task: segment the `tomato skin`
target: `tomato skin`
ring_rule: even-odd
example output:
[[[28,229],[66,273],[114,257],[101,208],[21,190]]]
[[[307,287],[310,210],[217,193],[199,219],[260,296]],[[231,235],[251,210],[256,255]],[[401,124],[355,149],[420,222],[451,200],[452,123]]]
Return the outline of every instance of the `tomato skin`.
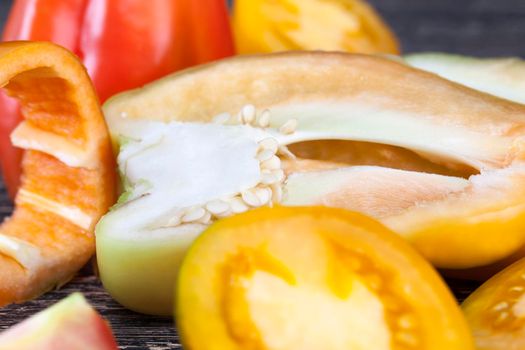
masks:
[[[20,40],[51,41],[67,48],[81,58],[94,84],[101,102],[118,92],[137,87],[174,71],[234,54],[233,40],[230,29],[226,4],[223,0],[208,0],[204,1],[186,0],[169,1],[161,0],[16,0],[11,10],[3,37],[4,41]],[[0,127],[0,162],[8,190],[12,199],[19,185],[21,151],[13,148],[8,137],[21,119],[20,113],[9,98],[0,98],[0,109],[2,120]]]

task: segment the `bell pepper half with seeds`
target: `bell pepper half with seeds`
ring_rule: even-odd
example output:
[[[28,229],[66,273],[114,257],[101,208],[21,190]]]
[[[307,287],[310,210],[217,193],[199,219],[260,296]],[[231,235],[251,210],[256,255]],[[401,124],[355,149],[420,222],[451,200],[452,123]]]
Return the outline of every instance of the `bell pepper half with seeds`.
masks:
[[[392,60],[373,56],[311,52],[235,58],[163,78],[140,89],[118,95],[106,103],[104,111],[113,138],[120,147],[118,162],[124,190],[119,203],[97,225],[97,254],[102,282],[113,297],[127,307],[145,313],[168,314],[172,312],[173,289],[179,264],[190,244],[209,224],[221,218],[262,206],[290,206],[321,205],[345,208],[370,215],[409,241],[426,258],[439,268],[464,269],[494,263],[518,251],[525,242],[525,168],[524,162],[525,106],[479,92]]]

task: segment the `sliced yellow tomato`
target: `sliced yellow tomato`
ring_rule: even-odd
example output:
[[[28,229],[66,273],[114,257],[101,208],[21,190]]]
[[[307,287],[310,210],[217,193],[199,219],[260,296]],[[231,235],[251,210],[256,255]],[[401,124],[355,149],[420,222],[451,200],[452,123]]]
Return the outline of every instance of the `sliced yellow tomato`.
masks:
[[[399,52],[399,42],[393,33],[377,12],[365,1],[361,0],[236,0],[234,4],[233,27],[237,49],[239,53],[265,53],[290,50],[321,50],[342,51],[362,53],[391,53],[395,54]]]
[[[450,292],[432,267],[399,237],[374,220],[360,214],[338,209],[317,207],[277,208],[258,209],[216,222],[197,239],[184,260],[179,276],[176,299],[176,319],[185,348],[190,350],[237,349],[354,349],[440,349],[473,349],[472,340],[465,321]]]
[[[51,43],[29,42],[9,42],[0,44],[0,85],[13,97],[19,99],[25,120],[20,124],[11,136],[13,144],[26,150],[24,155],[22,185],[17,195],[15,213],[0,226],[0,305],[26,300],[64,283],[87,262],[94,252],[94,227],[100,216],[106,212],[115,199],[115,180],[114,160],[108,134],[97,98],[86,71],[74,55],[62,48]]]
[[[462,306],[476,341],[477,349],[482,350],[516,350],[525,348],[525,259],[521,259],[496,275],[486,282],[466,299]]]

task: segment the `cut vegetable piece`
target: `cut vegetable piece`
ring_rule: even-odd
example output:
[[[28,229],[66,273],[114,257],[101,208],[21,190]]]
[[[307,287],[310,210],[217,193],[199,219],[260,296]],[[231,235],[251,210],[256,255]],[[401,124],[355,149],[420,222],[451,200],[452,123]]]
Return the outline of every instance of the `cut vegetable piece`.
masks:
[[[479,58],[442,53],[421,53],[404,56],[404,60],[411,66],[437,74],[447,79],[484,92],[503,98],[520,103],[525,104],[525,82],[523,78],[525,75],[525,62],[518,58]]]
[[[73,55],[64,49],[49,43],[11,42],[0,44],[0,85],[12,96],[20,101],[25,120],[14,133],[15,143],[25,148],[22,186],[16,198],[15,212],[0,227],[0,305],[27,300],[69,280],[75,272],[83,266],[94,252],[94,225],[115,199],[115,174],[111,145],[97,99],[85,70]]]
[[[114,350],[118,349],[110,328],[104,319],[89,305],[81,294],[76,293],[45,310],[16,325],[0,334],[0,348],[6,350],[31,350],[35,349],[42,350],[82,350],[86,349],[109,350]]]
[[[280,201],[276,196],[281,189],[284,176],[277,148],[276,134],[246,125],[191,124],[175,122],[167,124],[155,122],[148,125],[140,124],[144,134],[139,139],[137,135],[126,135],[137,139],[128,139],[118,157],[119,168],[125,179],[127,191],[121,199],[121,203],[101,220],[97,227],[98,261],[101,268],[101,276],[105,286],[121,303],[137,311],[165,314],[171,314],[172,287],[176,271],[185,251],[195,237],[211,222],[223,217]],[[131,274],[148,283],[141,283],[145,289],[133,287],[137,279],[130,279]],[[156,273],[151,273],[149,266],[155,266]],[[159,288],[149,289],[157,283]],[[130,287],[135,293],[128,293]],[[114,235],[104,235],[110,231]]]
[[[23,267],[29,270],[33,269],[42,263],[39,249],[30,243],[16,238],[0,234],[0,253],[11,257],[19,263]]]
[[[465,300],[462,306],[468,322],[472,330],[478,350],[516,350],[525,348],[525,258],[515,263],[491,278],[480,287]]]
[[[318,207],[302,208],[280,208],[263,208],[217,222],[198,238],[184,260],[177,284],[176,319],[184,347],[191,350],[208,349],[400,349],[473,349],[472,340],[463,317],[449,291],[432,267],[401,239],[378,223],[362,215],[342,210]]]
[[[261,0],[237,0],[234,4],[232,21],[236,42],[236,49],[242,54],[265,53],[292,50],[310,50],[343,51],[361,53],[399,53],[399,44],[394,34],[376,11],[365,0],[279,0],[275,1]]]
[[[440,200],[454,193],[462,192],[469,185],[469,181],[461,178],[392,169],[380,167],[362,166],[344,167],[333,170],[317,171],[302,173],[292,173],[287,179],[285,188],[287,195],[282,204],[290,206],[322,205],[360,211],[368,215],[378,218],[389,217],[400,214],[419,203]]]
[[[178,229],[183,224],[207,225],[217,219],[260,206],[264,203],[332,204],[371,214],[414,244],[436,266],[455,269],[482,266],[503,259],[518,251],[525,242],[525,171],[524,164],[525,106],[475,91],[430,74],[384,58],[330,53],[288,53],[268,56],[237,58],[170,76],[144,87],[112,98],[103,108],[114,140],[122,140],[119,165],[127,191],[116,208],[102,220],[97,230],[97,250],[102,281],[111,294],[128,307],[142,312],[166,314],[171,310],[169,291],[183,253],[191,240],[198,235],[199,225]],[[319,191],[318,196],[311,192],[286,189],[296,174],[313,171],[326,171],[323,176],[337,176],[337,181],[314,180],[310,189]],[[378,165],[382,167],[333,170],[359,164]],[[337,157],[336,152],[354,152],[365,149],[362,154]],[[132,289],[139,278],[143,286],[154,285],[158,288]],[[141,266],[125,257],[143,257]],[[329,195],[336,192],[349,194],[349,199]],[[163,267],[153,277],[149,272],[158,265]],[[257,142],[264,143],[268,150],[259,152]],[[354,147],[359,143],[376,145],[372,148]],[[161,256],[156,254],[157,247],[163,247]],[[364,181],[364,186],[357,186],[354,181]],[[393,170],[399,160],[398,168],[412,171]]]
[[[453,261],[453,267],[473,265],[482,267],[484,261],[493,261],[494,256],[507,256],[511,252],[518,251],[523,243],[522,226],[524,205],[522,201],[525,191],[520,188],[525,180],[521,166],[516,169],[508,169],[489,172],[483,175],[472,176],[469,180],[460,178],[405,171],[376,167],[354,167],[310,173],[290,175],[284,188],[288,195],[283,205],[327,205],[361,211],[378,219],[413,243],[420,252],[438,266],[445,267]],[[506,239],[502,242],[501,237],[495,234],[504,224],[506,228]],[[446,214],[449,220],[438,219]],[[446,254],[441,250],[444,246],[448,247]]]

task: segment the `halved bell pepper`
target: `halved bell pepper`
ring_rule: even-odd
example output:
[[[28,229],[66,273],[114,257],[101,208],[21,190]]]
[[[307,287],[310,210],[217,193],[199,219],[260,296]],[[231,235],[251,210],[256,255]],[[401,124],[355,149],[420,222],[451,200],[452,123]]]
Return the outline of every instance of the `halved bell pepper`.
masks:
[[[174,1],[154,0],[16,0],[11,11],[3,36],[3,40],[34,40],[54,42],[69,49],[78,56],[86,67],[101,101],[118,92],[137,87],[174,71],[197,64],[229,56],[234,52],[226,5],[223,0],[180,0]],[[10,146],[9,135],[21,119],[16,103],[5,96],[0,96],[0,112],[3,116],[0,126],[0,145],[2,149],[0,163],[9,192],[13,198],[19,183],[21,151]]]
[[[24,120],[11,135],[13,143],[24,150],[22,185],[16,196],[14,214],[0,225],[0,305],[27,300],[67,282],[93,255],[95,248],[93,231],[95,224],[114,202],[116,193],[115,163],[108,133],[94,89],[84,68],[74,55],[63,48],[47,42],[8,42],[0,44],[0,87],[19,102]]]
[[[236,58],[173,75],[136,90],[118,95],[107,102],[104,111],[112,136],[122,146],[118,161],[126,190],[119,205],[101,220],[97,227],[97,253],[102,281],[111,294],[124,305],[143,312],[171,313],[173,280],[185,250],[208,224],[221,217],[262,205],[323,205],[347,208],[373,216],[408,240],[434,265],[441,268],[462,269],[490,264],[517,252],[525,243],[525,106],[472,90],[431,74],[385,58],[371,56],[312,52]]]

